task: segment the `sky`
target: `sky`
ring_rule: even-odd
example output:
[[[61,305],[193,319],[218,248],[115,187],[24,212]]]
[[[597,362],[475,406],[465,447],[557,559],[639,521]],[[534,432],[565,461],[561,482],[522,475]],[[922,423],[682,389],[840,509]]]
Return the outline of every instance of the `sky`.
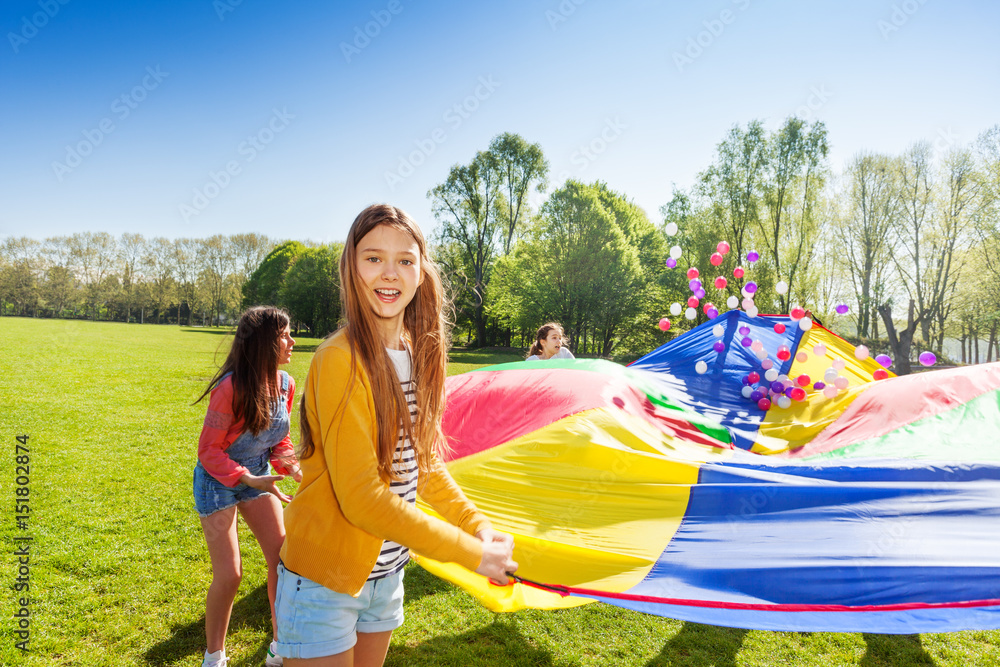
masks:
[[[733,125],[760,119],[773,131],[790,115],[826,123],[835,172],[861,151],[899,152],[925,138],[940,152],[970,142],[1000,120],[1000,3],[983,0],[716,0],[701,2],[554,0],[485,3],[415,0],[348,2],[237,0],[3,0],[0,17],[0,236],[43,238],[86,231],[173,238],[256,232],[278,239],[342,241],[355,215],[370,203],[388,202],[407,210],[428,234],[437,227],[428,193],[456,164],[466,164],[498,134],[511,131],[541,146],[551,166],[549,192],[567,179],[601,180],[642,207],[655,223],[675,187],[687,189],[712,161],[716,146]]]

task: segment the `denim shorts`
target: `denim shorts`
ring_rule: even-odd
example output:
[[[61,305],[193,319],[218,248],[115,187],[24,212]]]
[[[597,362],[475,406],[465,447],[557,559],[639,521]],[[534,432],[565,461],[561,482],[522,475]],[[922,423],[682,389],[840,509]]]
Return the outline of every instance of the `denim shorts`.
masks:
[[[403,572],[365,583],[357,598],[333,591],[296,573],[289,571],[279,562],[277,587],[274,606],[277,625],[277,653],[283,657],[304,659],[330,656],[345,652],[356,644],[358,632],[371,633],[395,630],[403,624]]]
[[[234,487],[227,487],[216,479],[199,464],[194,467],[193,484],[193,490],[196,510],[201,517],[206,517],[214,513],[267,494],[267,492],[259,490],[242,483],[238,484]],[[264,459],[263,464],[249,470],[252,475],[266,475],[268,471],[268,460]]]

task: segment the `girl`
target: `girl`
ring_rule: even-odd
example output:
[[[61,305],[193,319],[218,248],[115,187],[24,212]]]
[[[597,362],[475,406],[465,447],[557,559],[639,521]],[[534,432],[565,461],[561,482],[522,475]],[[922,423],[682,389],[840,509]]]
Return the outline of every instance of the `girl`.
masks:
[[[443,290],[437,269],[428,257],[424,238],[416,224],[402,211],[389,205],[372,205],[359,214],[348,233],[339,268],[346,324],[318,347],[312,361],[302,398],[300,456],[304,481],[285,513],[287,536],[281,551],[276,609],[280,653],[287,667],[311,665],[382,665],[393,630],[403,624],[402,580],[410,549],[437,560],[455,562],[503,584],[518,565],[512,560],[513,538],[492,530],[488,519],[469,502],[451,478],[438,455],[444,443],[441,427],[448,339],[443,317]],[[436,519],[414,508],[416,492],[447,520]]]
[[[564,346],[567,342],[564,332],[560,324],[552,322],[540,327],[536,334],[536,339],[529,352],[528,360],[567,359],[575,359],[574,355]]]
[[[206,602],[206,629],[207,647],[203,667],[223,667],[226,663],[225,640],[232,607],[242,575],[237,532],[237,509],[260,544],[268,569],[268,595],[271,607],[272,629],[275,633],[274,602],[279,550],[284,538],[281,502],[292,499],[274,485],[288,474],[298,481],[302,478],[289,435],[294,383],[286,372],[277,370],[279,365],[289,363],[295,341],[291,338],[288,314],[274,307],[258,306],[241,314],[229,355],[198,401],[211,394],[198,448],[198,460],[194,472],[194,496],[211,559],[213,575]],[[282,665],[272,641],[266,662],[269,667]],[[268,475],[268,459],[279,474]]]

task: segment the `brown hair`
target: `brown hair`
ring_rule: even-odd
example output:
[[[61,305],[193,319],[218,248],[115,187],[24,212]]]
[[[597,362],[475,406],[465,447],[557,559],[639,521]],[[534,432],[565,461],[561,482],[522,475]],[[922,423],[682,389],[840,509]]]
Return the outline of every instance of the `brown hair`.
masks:
[[[428,255],[424,237],[416,223],[401,209],[385,204],[368,206],[355,219],[348,233],[339,267],[341,300],[346,322],[344,326],[351,350],[351,376],[344,402],[355,380],[359,358],[371,385],[376,411],[377,436],[376,449],[380,475],[385,479],[394,479],[393,467],[400,428],[413,443],[419,468],[428,470],[432,451],[447,448],[440,425],[443,412],[448,343],[443,286],[438,269]],[[364,287],[357,271],[357,244],[371,231],[382,224],[406,233],[416,241],[420,253],[421,280],[413,298],[405,307],[403,319],[404,334],[412,350],[412,375],[416,389],[417,413],[412,424],[400,383],[377,326],[377,317],[364,294]],[[310,456],[315,448],[308,425],[303,394],[301,417],[300,459]]]
[[[557,330],[565,346],[568,342],[563,329],[559,323],[551,322],[543,325],[537,330],[535,341],[529,351],[528,356],[539,355],[542,353],[541,341],[547,338],[549,334],[552,330]]]
[[[271,306],[255,306],[244,312],[239,318],[229,353],[221,368],[216,372],[203,393],[195,402],[199,402],[215,388],[226,374],[232,373],[234,420],[245,419],[245,428],[256,436],[270,426],[272,407],[279,399],[280,388],[276,382],[280,350],[279,337],[290,321],[288,313],[281,309]]]

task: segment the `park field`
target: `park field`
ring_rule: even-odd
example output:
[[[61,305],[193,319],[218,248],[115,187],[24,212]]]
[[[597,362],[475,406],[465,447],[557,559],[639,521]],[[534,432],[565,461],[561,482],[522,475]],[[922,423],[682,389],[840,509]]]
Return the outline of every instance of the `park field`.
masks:
[[[4,547],[0,609],[0,665],[199,665],[203,649],[204,598],[211,576],[207,551],[191,498],[191,477],[205,404],[192,405],[225,355],[229,332],[218,329],[0,317],[0,354],[5,361],[0,379],[0,439],[4,450],[0,491],[5,511],[0,521]],[[992,666],[1000,664],[1000,630],[902,636],[859,634],[746,631],[675,621],[596,604],[568,610],[496,614],[483,609],[466,593],[411,564],[406,571],[406,624],[394,634],[386,665],[505,666],[691,665],[699,667],[793,665],[838,666]],[[270,632],[263,561],[252,535],[241,525],[244,578],[235,606],[227,644],[232,666],[262,666]],[[464,372],[483,365],[521,358],[512,353],[455,352],[449,372]],[[290,372],[301,386],[318,339],[298,338]],[[15,648],[19,599],[28,596],[28,654]],[[27,434],[29,480],[17,480],[16,439]],[[15,592],[20,565],[15,550],[28,547],[27,592]],[[28,488],[29,519],[19,527],[14,518],[15,499],[24,500]],[[287,479],[282,486],[293,492],[295,483]]]

